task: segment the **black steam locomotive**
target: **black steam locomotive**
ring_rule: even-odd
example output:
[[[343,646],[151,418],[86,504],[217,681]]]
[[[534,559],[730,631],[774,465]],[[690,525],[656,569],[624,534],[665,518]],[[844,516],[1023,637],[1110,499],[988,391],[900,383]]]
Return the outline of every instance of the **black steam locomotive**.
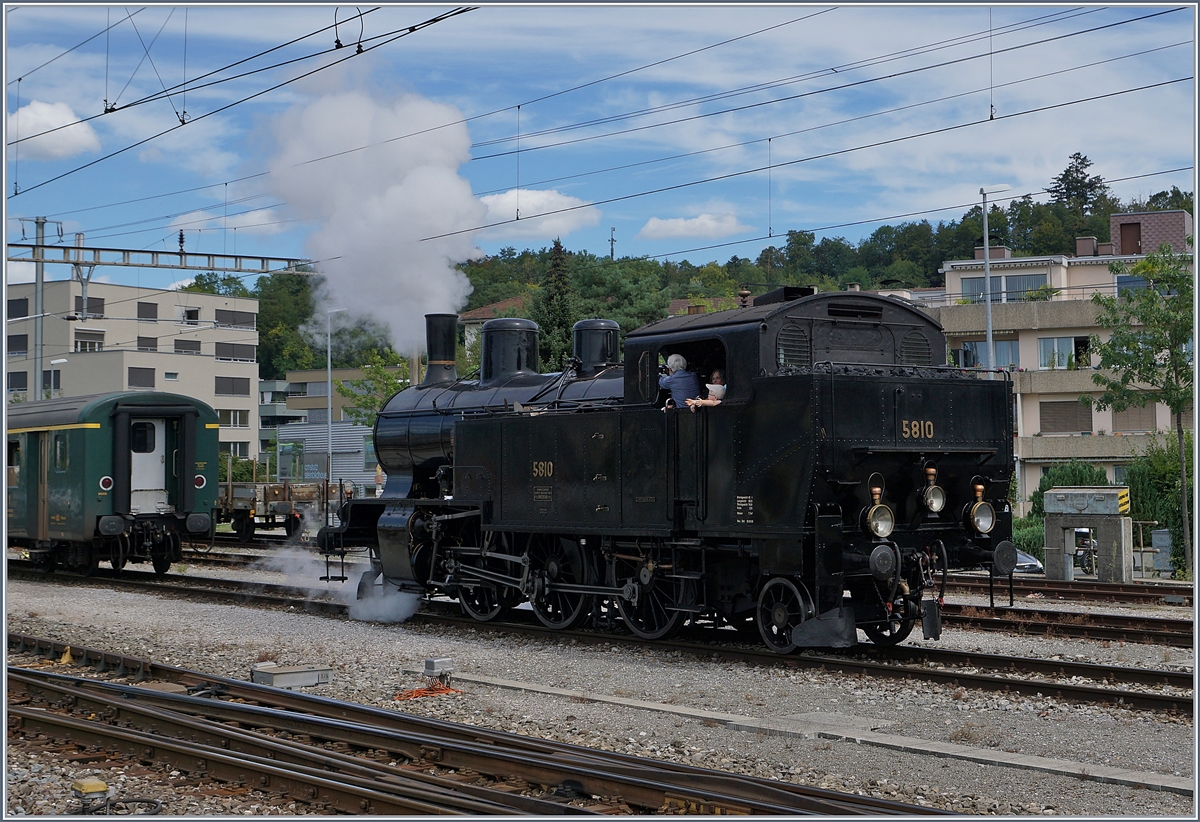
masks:
[[[643,639],[667,638],[689,621],[728,624],[758,635],[773,651],[854,645],[859,627],[876,643],[897,644],[921,621],[927,639],[941,635],[937,573],[982,564],[998,575],[1010,574],[1017,560],[1006,493],[1012,468],[1012,393],[1007,378],[945,367],[945,339],[937,322],[899,299],[855,292],[812,294],[789,286],[757,298],[751,307],[665,319],[631,332],[618,357],[618,326],[609,320],[586,320],[574,327],[574,356],[561,374],[538,373],[538,326],[527,319],[496,319],[483,324],[480,379],[458,380],[453,363],[456,316],[428,315],[429,367],[423,384],[396,393],[377,417],[374,445],[389,478],[382,498],[350,501],[341,511],[341,525],[321,532],[326,548],[369,545],[373,564],[358,586],[360,598],[393,588],[449,594],[476,620],[492,620],[525,601],[550,628],[622,624]],[[681,354],[703,383],[715,368],[728,375],[723,402],[695,410],[668,408],[659,384],[660,365],[672,354]]]

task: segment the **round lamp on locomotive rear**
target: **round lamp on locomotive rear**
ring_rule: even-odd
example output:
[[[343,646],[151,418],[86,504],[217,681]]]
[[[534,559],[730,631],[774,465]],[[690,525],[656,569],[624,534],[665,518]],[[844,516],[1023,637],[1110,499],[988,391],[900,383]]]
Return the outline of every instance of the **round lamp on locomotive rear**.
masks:
[[[926,488],[923,494],[923,502],[927,509],[934,513],[938,513],[944,509],[946,502],[946,495],[944,490],[940,486],[932,485]]]
[[[207,481],[205,476],[202,474],[196,474],[194,478],[194,484],[195,488],[199,489],[203,489],[206,485]]]
[[[883,504],[875,504],[867,512],[866,522],[868,530],[875,536],[881,538],[886,538],[892,533],[894,526],[894,516],[890,508]]]
[[[981,501],[971,505],[969,509],[968,524],[981,534],[987,534],[992,530],[996,523],[996,516],[994,508],[989,503]]]

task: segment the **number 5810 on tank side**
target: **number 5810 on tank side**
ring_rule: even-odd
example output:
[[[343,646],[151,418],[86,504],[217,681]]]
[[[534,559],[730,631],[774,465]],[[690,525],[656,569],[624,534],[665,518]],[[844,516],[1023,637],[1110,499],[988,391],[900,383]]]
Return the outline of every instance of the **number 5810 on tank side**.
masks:
[[[477,620],[492,620],[526,601],[547,627],[622,626],[646,640],[669,637],[689,622],[733,625],[783,654],[800,647],[845,647],[857,643],[859,628],[876,644],[902,642],[919,622],[927,639],[941,635],[940,604],[946,570],[983,564],[999,575],[1011,574],[1016,561],[1007,491],[1012,468],[1012,391],[1007,377],[946,367],[944,335],[936,321],[899,299],[863,293],[813,294],[786,287],[735,310],[668,318],[628,333],[621,356],[615,322],[589,319],[574,326],[574,355],[564,372],[540,374],[537,325],[525,319],[497,319],[484,324],[479,379],[458,379],[453,364],[456,317],[428,315],[429,366],[425,381],[393,396],[378,416],[374,442],[389,479],[382,498],[350,501],[340,511],[340,526],[323,529],[319,538],[326,548],[369,545],[373,564],[360,583],[360,597],[396,588],[450,595]],[[723,371],[726,387],[721,402],[696,409],[673,408],[659,385],[661,366],[678,353],[701,386]]]

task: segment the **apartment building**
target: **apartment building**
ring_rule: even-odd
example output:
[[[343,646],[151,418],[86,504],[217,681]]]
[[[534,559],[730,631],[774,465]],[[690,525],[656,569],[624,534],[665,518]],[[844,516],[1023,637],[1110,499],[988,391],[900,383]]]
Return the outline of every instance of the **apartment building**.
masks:
[[[159,390],[201,399],[218,411],[220,449],[242,457],[256,457],[260,446],[256,390],[258,379],[256,318],[259,305],[255,299],[93,282],[88,285],[87,306],[83,304],[82,282],[59,279],[43,283],[42,375],[35,375],[34,283],[9,284],[7,291],[6,399],[11,403],[45,397],[66,397],[126,390]]]
[[[1116,242],[1098,243],[1094,237],[1077,238],[1075,256],[1012,257],[1007,248],[993,248],[990,255],[993,336],[997,365],[1010,371],[1015,395],[1015,449],[1021,496],[1025,501],[1052,464],[1078,458],[1103,467],[1111,481],[1122,482],[1126,463],[1146,446],[1148,437],[1174,429],[1169,409],[1159,403],[1117,412],[1095,409],[1078,401],[1081,395],[1100,396],[1092,379],[1099,362],[1088,348],[1091,335],[1106,339],[1110,332],[1096,325],[1097,308],[1090,300],[1091,295],[1146,287],[1140,278],[1112,273],[1111,263],[1122,260],[1130,267],[1150,251],[1167,242],[1177,252],[1185,251],[1185,237],[1192,233],[1192,217],[1186,210],[1112,215],[1109,227]],[[916,302],[943,325],[954,363],[968,368],[985,364],[986,317],[983,296],[983,249],[978,248],[974,259],[944,262],[945,290],[888,291]],[[1190,410],[1184,424],[1194,424]]]

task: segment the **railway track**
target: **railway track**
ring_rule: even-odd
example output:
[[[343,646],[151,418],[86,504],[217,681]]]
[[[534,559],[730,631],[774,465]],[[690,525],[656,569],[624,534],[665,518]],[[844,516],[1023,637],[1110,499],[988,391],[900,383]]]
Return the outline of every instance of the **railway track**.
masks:
[[[1194,602],[1194,586],[1188,583],[1149,581],[1130,583],[1109,583],[1092,580],[1063,581],[1013,575],[1012,590],[1013,597],[1041,596],[1050,599],[1101,601],[1119,603],[1138,603],[1189,606]],[[951,574],[947,581],[947,590],[974,593],[987,593],[992,590],[998,602],[1009,595],[1008,578],[996,579],[990,589],[988,576],[965,574]]]
[[[112,752],[130,759],[163,764],[198,775],[277,792],[345,814],[482,814],[559,816],[564,815],[683,813],[779,815],[930,815],[935,809],[599,750],[436,720],[213,676],[150,661],[13,633],[7,637],[10,653],[34,654],[61,660],[66,655],[80,665],[130,675],[149,688],[22,667],[8,668],[10,731],[53,738]]]
[[[1053,660],[1030,660],[973,653],[907,647],[887,648],[863,645],[850,654],[820,654],[808,652],[784,656],[740,645],[735,631],[700,628],[689,632],[684,641],[660,642],[658,646],[698,654],[747,661],[766,666],[785,665],[863,675],[920,679],[945,685],[1011,693],[1024,696],[1045,696],[1096,704],[1122,705],[1131,708],[1193,714],[1191,672],[1157,671]],[[225,599],[233,601],[337,615],[347,614],[347,605],[325,598],[329,591],[256,584],[249,587],[230,580],[212,579],[180,581],[176,576],[158,579],[147,573],[135,579],[127,570],[121,579],[107,580],[123,587]],[[582,642],[643,644],[638,638],[611,632],[549,630],[528,615],[528,620],[481,623],[461,615],[455,602],[430,600],[414,619],[544,637],[553,641],[570,639]],[[61,581],[80,581],[63,575]]]
[[[943,624],[972,629],[1045,636],[1071,637],[1101,640],[1158,644],[1176,647],[1191,647],[1194,642],[1194,624],[1191,620],[1033,609],[1028,607],[1010,608],[999,606],[993,609],[947,603],[943,607]]]

